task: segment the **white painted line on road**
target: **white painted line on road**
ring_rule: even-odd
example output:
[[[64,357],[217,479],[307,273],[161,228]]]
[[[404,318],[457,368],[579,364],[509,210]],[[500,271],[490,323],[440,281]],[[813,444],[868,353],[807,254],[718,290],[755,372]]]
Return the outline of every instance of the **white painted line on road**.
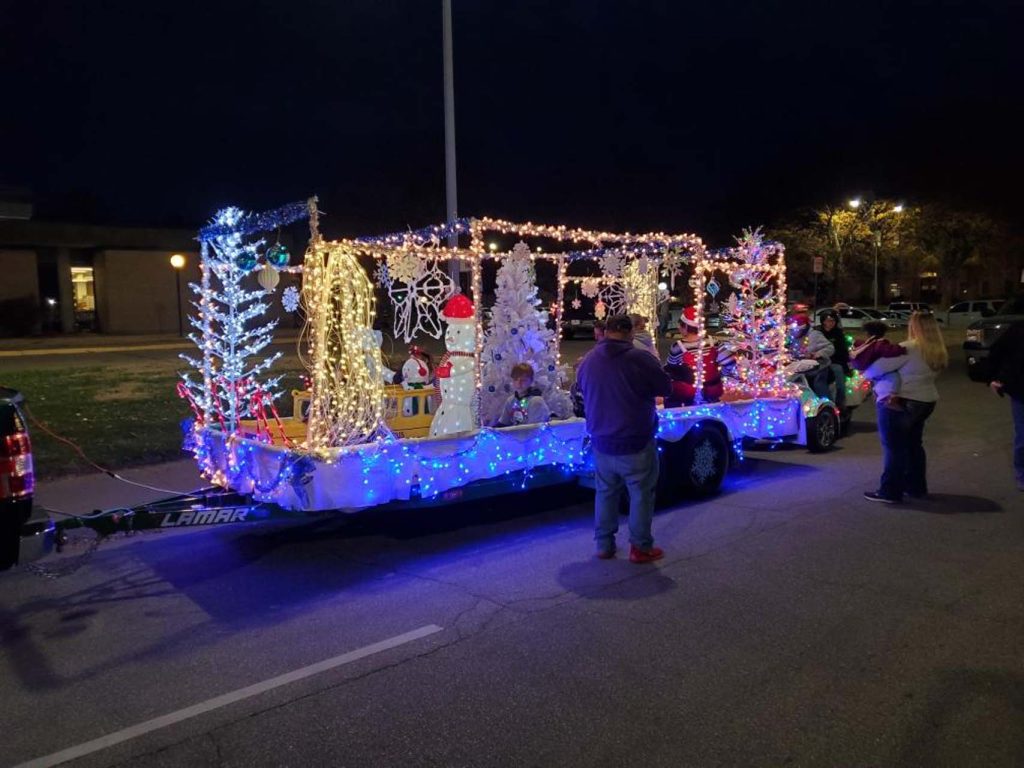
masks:
[[[22,763],[14,768],[48,768],[92,753],[185,720],[338,667],[442,631],[442,627],[432,624],[278,676],[121,730],[58,752]]]

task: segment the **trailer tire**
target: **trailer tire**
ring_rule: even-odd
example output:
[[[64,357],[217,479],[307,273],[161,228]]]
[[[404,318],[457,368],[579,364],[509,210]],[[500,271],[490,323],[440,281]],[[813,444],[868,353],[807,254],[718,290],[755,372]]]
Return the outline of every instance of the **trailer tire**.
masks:
[[[729,466],[730,447],[721,429],[712,425],[699,425],[689,431],[680,442],[674,445],[670,460],[662,463],[662,471],[667,470],[666,481],[688,496],[707,497],[718,492],[725,477]]]
[[[814,417],[807,419],[806,428],[808,449],[813,453],[825,452],[833,448],[840,433],[840,424],[834,409],[827,405],[820,408]]]

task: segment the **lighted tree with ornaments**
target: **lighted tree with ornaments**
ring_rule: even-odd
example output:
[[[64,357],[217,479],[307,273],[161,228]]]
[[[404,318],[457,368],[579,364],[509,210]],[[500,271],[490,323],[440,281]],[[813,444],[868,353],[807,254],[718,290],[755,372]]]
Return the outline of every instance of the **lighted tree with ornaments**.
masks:
[[[260,354],[271,342],[277,319],[260,323],[268,308],[266,290],[246,288],[244,284],[256,267],[265,244],[264,239],[247,237],[249,216],[235,206],[218,211],[209,228],[216,234],[201,240],[204,273],[202,283],[189,285],[199,300],[191,302],[198,312],[188,319],[198,333],[190,333],[189,337],[203,354],[201,358],[183,354],[179,356],[202,376],[202,381],[195,381],[189,372],[182,373],[182,386],[201,419],[231,432],[236,429],[239,419],[255,415],[256,411],[279,395],[279,377],[265,377],[266,373],[283,353],[277,352],[265,357]]]
[[[730,339],[721,345],[735,362],[735,385],[743,395],[753,397],[770,393],[781,393],[786,387],[783,369],[789,360],[786,344],[787,329],[785,319],[785,266],[782,256],[782,245],[765,241],[760,228],[755,230],[745,229],[737,241],[737,247],[730,250],[728,260],[719,264],[719,268],[728,270],[728,282],[733,290],[724,304],[723,315]],[[713,275],[706,285],[717,293],[717,282]]]
[[[529,363],[534,370],[534,387],[539,390],[554,418],[565,418],[573,413],[570,394],[560,388],[555,353],[555,333],[547,325],[548,313],[539,308],[542,302],[538,297],[534,271],[527,244],[519,242],[504,260],[496,275],[495,303],[490,311],[490,325],[483,340],[480,407],[482,424],[496,423],[512,390],[510,374],[512,367],[518,363]]]

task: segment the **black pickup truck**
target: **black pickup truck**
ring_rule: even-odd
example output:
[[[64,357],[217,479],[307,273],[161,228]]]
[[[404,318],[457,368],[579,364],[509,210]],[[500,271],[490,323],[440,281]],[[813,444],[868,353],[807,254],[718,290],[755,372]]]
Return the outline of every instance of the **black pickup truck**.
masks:
[[[968,326],[963,347],[966,357],[968,376],[975,381],[987,381],[989,377],[988,356],[993,343],[1005,330],[1015,323],[1024,322],[1024,295],[1020,295],[1006,301],[994,315],[976,321]]]

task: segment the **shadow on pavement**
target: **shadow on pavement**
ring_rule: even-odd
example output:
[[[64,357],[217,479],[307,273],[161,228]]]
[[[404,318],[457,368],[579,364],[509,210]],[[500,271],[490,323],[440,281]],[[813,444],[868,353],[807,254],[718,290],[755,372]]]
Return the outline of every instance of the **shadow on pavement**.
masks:
[[[914,509],[933,514],[951,515],[956,514],[974,514],[1001,513],[1005,511],[1000,504],[990,499],[974,496],[954,494],[931,493],[927,499],[919,500],[910,500],[908,505]]]
[[[628,551],[620,551],[615,559],[603,561],[595,558],[587,560],[568,563],[559,570],[558,577],[559,584],[567,590],[587,599],[620,600],[627,601],[653,597],[667,592],[676,588],[676,583],[654,566],[633,564],[628,561]]]

